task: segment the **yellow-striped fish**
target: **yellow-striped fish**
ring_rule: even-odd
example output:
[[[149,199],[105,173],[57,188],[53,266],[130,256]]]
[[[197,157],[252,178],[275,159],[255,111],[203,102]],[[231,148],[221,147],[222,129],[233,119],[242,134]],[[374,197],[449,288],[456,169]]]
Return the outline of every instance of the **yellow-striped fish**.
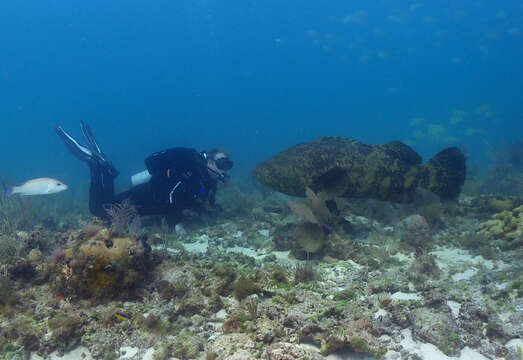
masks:
[[[34,195],[40,195],[57,193],[67,189],[67,185],[55,179],[49,178],[36,178],[28,181],[18,186],[6,187],[4,184],[4,194],[7,196],[11,196],[16,194],[20,194],[21,196]]]

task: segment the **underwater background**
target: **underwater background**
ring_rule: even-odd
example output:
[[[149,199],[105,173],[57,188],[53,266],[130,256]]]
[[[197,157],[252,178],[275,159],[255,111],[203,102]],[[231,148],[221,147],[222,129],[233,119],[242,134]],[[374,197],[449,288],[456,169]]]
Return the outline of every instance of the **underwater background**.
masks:
[[[523,6],[523,0],[395,0],[361,1],[161,0],[151,1],[5,0],[0,5],[0,182],[7,186],[42,177],[52,177],[68,185],[67,191],[43,196],[9,196],[9,191],[0,192],[0,360],[99,360],[295,360],[523,360]],[[89,170],[70,153],[55,132],[57,124],[81,141],[80,121],[88,123],[105,153],[121,173],[116,180],[117,192],[131,187],[131,176],[145,169],[144,159],[153,152],[172,147],[225,148],[235,163],[229,181],[220,183],[214,205],[211,188],[207,187],[208,205],[201,196],[185,209],[179,209],[177,182],[169,193],[169,206],[181,213],[142,217],[145,202],[132,198],[103,206],[102,220],[89,212]],[[42,179],[25,187],[25,194],[41,193]]]
[[[42,176],[57,177],[70,186],[72,192],[84,197],[89,175],[84,165],[70,155],[53,131],[57,124],[80,137],[79,120],[88,121],[103,148],[122,173],[117,183],[121,189],[130,186],[130,176],[144,168],[143,159],[151,152],[176,145],[204,149],[219,147],[229,149],[235,162],[233,177],[238,183],[250,183],[250,172],[256,164],[291,145],[325,135],[344,136],[375,144],[397,139],[408,143],[426,160],[444,147],[456,145],[467,151],[470,171],[482,172],[492,160],[493,154],[521,137],[523,126],[522,36],[523,24],[523,3],[519,1],[326,1],[154,1],[49,1],[3,2],[0,13],[0,145],[3,154],[0,169],[3,181],[15,183]]]

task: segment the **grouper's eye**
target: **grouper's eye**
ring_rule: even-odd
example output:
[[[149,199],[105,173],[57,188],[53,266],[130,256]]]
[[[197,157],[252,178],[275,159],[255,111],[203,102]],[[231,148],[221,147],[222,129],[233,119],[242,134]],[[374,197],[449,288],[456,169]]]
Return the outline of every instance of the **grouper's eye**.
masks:
[[[63,185],[60,183],[55,184],[58,186],[59,186]]]

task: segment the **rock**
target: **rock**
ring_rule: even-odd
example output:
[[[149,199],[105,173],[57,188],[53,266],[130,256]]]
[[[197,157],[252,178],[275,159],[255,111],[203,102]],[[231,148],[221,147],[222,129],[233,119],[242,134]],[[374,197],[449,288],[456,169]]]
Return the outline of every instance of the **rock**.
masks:
[[[382,335],[386,334],[391,335],[394,329],[393,326],[392,317],[390,313],[383,309],[379,309],[374,315],[372,323],[373,329],[378,335]]]
[[[513,339],[509,341],[504,345],[507,350],[506,360],[521,360],[520,356],[523,351],[523,340],[519,338],[517,339]]]
[[[517,312],[517,313],[510,315],[506,322],[504,322],[504,332],[511,338],[518,338],[523,339],[523,328],[522,323],[523,325],[523,312]],[[522,350],[523,352],[523,347]]]
[[[416,248],[418,247],[425,248],[430,247],[432,242],[432,238],[430,232],[430,228],[428,223],[424,217],[418,214],[416,214],[407,217],[400,222],[399,227],[401,231],[401,240],[406,243]]]
[[[217,354],[217,360],[254,360],[256,359],[252,354],[255,350],[256,345],[248,334],[236,333],[232,334],[219,335],[210,350]]]
[[[306,360],[319,360],[324,358],[316,352],[308,350],[301,346],[296,344],[281,342],[270,345],[266,348],[263,353],[261,358],[264,360],[293,360],[297,359]]]
[[[431,343],[438,347],[441,351],[448,355],[456,355],[461,347],[460,331],[456,323],[450,314],[451,313],[441,313],[443,312],[434,313],[425,308],[418,308],[409,313],[409,320],[412,325],[412,331],[415,339]]]
[[[483,335],[484,324],[488,323],[489,317],[488,312],[476,303],[468,302],[462,304],[459,310],[459,315],[458,320],[461,328],[465,330],[463,338],[464,343],[470,347],[474,347],[478,346]]]
[[[270,343],[276,339],[281,337],[285,333],[281,325],[279,325],[277,321],[273,321],[265,317],[257,318],[255,325],[255,337],[257,341],[261,341],[265,343]]]

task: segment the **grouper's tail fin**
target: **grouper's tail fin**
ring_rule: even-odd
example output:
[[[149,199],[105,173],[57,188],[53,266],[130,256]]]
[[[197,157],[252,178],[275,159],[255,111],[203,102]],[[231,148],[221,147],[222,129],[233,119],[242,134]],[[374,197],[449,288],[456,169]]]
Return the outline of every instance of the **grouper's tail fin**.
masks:
[[[465,180],[466,174],[466,158],[462,151],[456,147],[450,147],[438,153],[423,166],[420,184],[422,187],[427,189],[439,196],[443,200],[457,200]]]

